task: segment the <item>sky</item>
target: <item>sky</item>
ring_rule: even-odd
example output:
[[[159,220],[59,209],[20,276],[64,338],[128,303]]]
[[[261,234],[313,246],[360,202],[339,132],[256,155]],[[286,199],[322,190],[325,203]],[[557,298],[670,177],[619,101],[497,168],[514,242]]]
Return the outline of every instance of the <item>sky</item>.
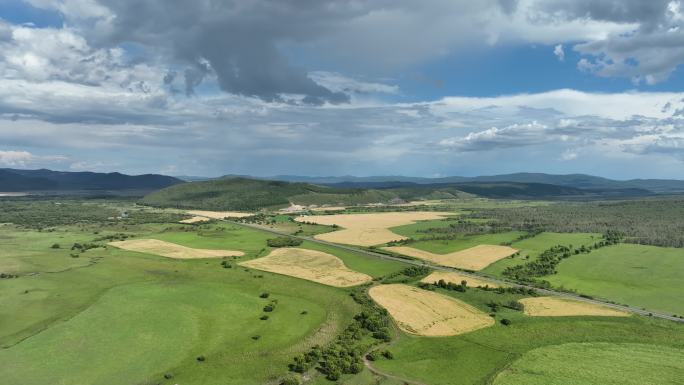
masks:
[[[680,1],[638,0],[161,0],[0,0],[0,167],[203,176],[232,174],[333,176],[338,175],[474,176],[517,172],[584,173],[620,179],[684,177],[684,6]]]

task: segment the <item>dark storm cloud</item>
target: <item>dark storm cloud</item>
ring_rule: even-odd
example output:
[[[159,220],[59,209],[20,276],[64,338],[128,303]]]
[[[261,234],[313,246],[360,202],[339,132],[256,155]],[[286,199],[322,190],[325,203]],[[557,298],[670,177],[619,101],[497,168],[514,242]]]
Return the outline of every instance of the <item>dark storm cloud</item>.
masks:
[[[100,37],[115,42],[136,42],[164,51],[188,65],[185,75],[186,93],[190,94],[211,69],[215,72],[219,85],[224,91],[241,95],[258,97],[268,101],[279,100],[281,94],[299,94],[305,96],[304,102],[314,104],[348,102],[349,98],[346,94],[332,91],[316,83],[308,76],[306,71],[289,62],[278,48],[279,44],[291,41],[310,40],[342,21],[358,13],[354,2],[308,1],[217,1],[151,0],[142,2],[135,0],[104,0],[100,2],[107,6],[115,16]]]

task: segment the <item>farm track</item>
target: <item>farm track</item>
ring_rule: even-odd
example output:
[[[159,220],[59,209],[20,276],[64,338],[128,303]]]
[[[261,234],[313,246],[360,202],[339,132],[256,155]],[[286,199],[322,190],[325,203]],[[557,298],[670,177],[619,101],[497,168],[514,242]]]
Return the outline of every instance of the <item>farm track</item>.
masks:
[[[620,310],[635,314],[668,320],[680,323],[684,323],[684,319],[660,312],[645,310],[640,308],[615,304],[605,301],[593,298],[588,298],[575,294],[549,289],[544,289],[500,279],[483,274],[474,273],[421,261],[397,257],[345,245],[324,241],[311,237],[294,235],[257,225],[237,222],[229,220],[224,220],[229,223],[282,236],[286,236],[295,238],[328,246],[335,248],[381,259],[394,261],[406,264],[418,266],[426,266],[436,270],[456,272],[468,276],[475,278],[486,279],[501,284],[529,289],[532,289],[541,294],[557,296]]]

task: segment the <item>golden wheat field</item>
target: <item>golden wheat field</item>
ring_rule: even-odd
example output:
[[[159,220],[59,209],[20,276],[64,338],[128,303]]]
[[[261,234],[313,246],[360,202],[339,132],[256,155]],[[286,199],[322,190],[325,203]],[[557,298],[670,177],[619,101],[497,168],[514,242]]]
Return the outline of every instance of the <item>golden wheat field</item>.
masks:
[[[356,286],[373,280],[371,276],[351,270],[345,266],[342,260],[335,256],[324,252],[298,248],[282,248],[273,250],[268,256],[243,262],[239,265],[265,271],[291,276],[316,282],[331,286],[342,287]]]
[[[416,221],[441,219],[454,214],[445,212],[392,212],[388,213],[348,214],[299,216],[295,221],[329,225],[336,225],[343,228],[337,231],[316,235],[315,239],[338,243],[362,246],[369,246],[381,244],[396,240],[401,240],[406,238],[392,232],[388,228],[415,223]]]
[[[533,297],[519,300],[523,305],[525,314],[531,316],[629,316],[628,313],[604,306],[565,298],[555,297]]]
[[[478,271],[501,259],[505,258],[517,252],[517,250],[508,246],[488,245],[479,245],[474,247],[459,251],[446,254],[437,254],[422,250],[406,246],[400,246],[386,247],[383,249],[404,255],[429,261],[440,265],[468,270]]]
[[[381,306],[387,309],[400,328],[408,333],[424,336],[451,336],[466,333],[493,325],[494,321],[491,317],[468,304],[453,298],[433,292],[402,284],[376,285],[369,290],[369,295]]]
[[[110,245],[121,249],[149,254],[153,254],[176,259],[189,259],[216,258],[232,256],[243,256],[244,252],[232,250],[220,250],[200,249],[192,248],[172,243],[154,239],[133,239],[135,240],[118,241],[107,243]]]

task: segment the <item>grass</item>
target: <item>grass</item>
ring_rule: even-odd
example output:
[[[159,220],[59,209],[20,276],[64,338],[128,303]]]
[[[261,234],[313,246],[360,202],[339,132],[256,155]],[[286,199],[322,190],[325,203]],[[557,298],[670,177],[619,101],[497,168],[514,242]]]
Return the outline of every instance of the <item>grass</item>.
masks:
[[[258,255],[266,246],[266,240],[274,237],[267,233],[258,231],[241,226],[227,223],[219,223],[215,225],[192,226],[186,227],[192,231],[161,231],[152,233],[150,237],[156,239],[180,244],[186,246],[196,248],[219,249],[239,250],[244,252],[248,258]]]
[[[334,255],[340,258],[345,264],[350,269],[367,274],[375,278],[381,277],[404,269],[407,265],[399,262],[384,260],[358,253],[342,250],[313,242],[306,241],[299,247],[326,252]]]
[[[623,384],[628,385],[652,385],[679,384],[684,370],[684,350],[663,346],[636,344],[580,343],[571,343],[535,349],[523,355],[523,357],[504,370],[494,381],[494,385],[572,385],[580,383],[586,385]]]
[[[681,297],[684,292],[684,249],[627,244],[620,244],[595,250],[590,253],[573,256],[560,263],[557,269],[558,273],[544,278],[556,286],[574,289],[581,293],[605,298],[633,306],[642,307],[652,310],[684,315],[684,302]]]
[[[435,220],[421,221],[411,224],[395,227],[390,228],[391,231],[399,235],[406,237],[415,239],[419,239],[427,234],[424,231],[434,228],[448,228],[452,221],[442,219],[440,220]]]
[[[581,233],[560,233],[544,232],[533,237],[514,243],[510,246],[521,251],[519,257],[511,257],[503,259],[487,267],[483,272],[489,274],[500,276],[504,269],[508,267],[526,263],[527,261],[532,260],[537,257],[544,251],[556,245],[562,245],[578,247],[582,245],[590,245],[603,237],[599,234]]]
[[[480,385],[490,384],[499,372],[527,353],[535,349],[569,343],[597,343],[620,344],[626,343],[665,346],[684,353],[684,325],[645,317],[528,317],[519,311],[500,306],[494,315],[497,322],[494,326],[459,336],[439,338],[417,337],[403,333],[390,349],[394,355],[394,360],[379,360],[374,365],[387,373],[433,385],[445,385],[454,383]],[[470,287],[465,293],[438,289],[440,293],[452,296],[470,304],[485,312],[491,313],[489,302],[504,304],[526,297],[522,294],[500,293]],[[511,320],[510,326],[503,326],[499,321],[505,318]],[[555,382],[547,381],[539,383],[551,384]]]
[[[680,351],[684,348],[684,327],[670,322],[636,318],[567,317],[536,319],[511,312],[505,317],[512,320],[511,326],[504,326],[497,322],[495,326],[460,336],[444,338],[422,338],[405,335],[390,349],[394,355],[394,360],[381,360],[376,363],[378,368],[393,374],[423,382],[432,385],[443,385],[454,384],[455,378],[459,384],[488,384],[498,373],[512,362],[529,351],[541,347],[573,342],[637,343],[664,345]],[[551,384],[547,381],[542,383]]]
[[[123,228],[100,228],[100,235],[94,235],[91,230],[66,229],[54,232],[25,232],[6,226],[0,229],[0,240],[13,247],[0,258],[0,271],[19,260],[22,272],[32,272],[37,267],[59,268],[60,272],[49,273],[44,270],[35,275],[0,280],[0,347],[0,375],[6,383],[37,384],[53,383],[76,384],[110,384],[113,378],[128,383],[195,384],[210,383],[220,377],[225,384],[261,384],[284,374],[292,356],[309,348],[314,344],[326,344],[347,324],[358,308],[346,291],[278,275],[240,268],[223,269],[218,260],[175,260],[111,248],[90,250],[73,259],[49,248],[54,239],[86,241]],[[159,238],[193,247],[243,249],[252,257],[259,253],[270,235],[247,229],[219,224],[202,226],[187,232],[179,225],[154,225],[131,227],[127,230],[141,237]],[[278,305],[267,321],[259,320],[264,305],[271,299],[279,299]],[[69,269],[70,265],[61,263],[93,259],[93,263]],[[368,265],[370,270],[383,271],[383,266],[359,261],[358,265]],[[271,293],[268,300],[258,297],[263,292]],[[207,361],[200,363],[195,358],[203,354]],[[173,373],[173,379],[163,379],[164,373]],[[24,256],[33,263],[21,262]]]
[[[410,243],[408,246],[419,249],[438,254],[444,254],[469,248],[482,244],[499,245],[505,242],[509,242],[514,240],[525,233],[522,232],[512,231],[508,232],[468,236],[464,236],[461,238],[450,240],[423,240]]]
[[[346,290],[236,266],[239,261],[265,255],[270,249],[265,245],[271,234],[223,222],[191,226],[169,223],[150,224],[95,220],[42,231],[19,229],[10,225],[0,225],[0,271],[20,274],[20,278],[0,279],[0,379],[11,384],[110,384],[114,380],[132,384],[252,384],[277,383],[294,355],[332,340],[360,309]],[[667,365],[654,379],[646,369],[622,381],[645,379],[640,383],[668,384],[669,369],[681,373],[684,325],[643,317],[527,317],[522,312],[502,307],[495,313],[496,325],[465,335],[442,338],[423,338],[403,334],[389,347],[395,358],[376,361],[374,365],[384,371],[430,384],[490,384],[504,368],[515,368],[521,374],[541,373],[532,379],[500,376],[499,380],[566,385],[558,378],[562,364],[581,373],[588,371],[604,384],[637,366],[620,366],[636,354],[651,367]],[[572,257],[559,264],[559,274],[548,279],[567,279],[566,286],[579,285],[636,306],[641,300],[670,309],[681,295],[682,250],[621,244]],[[246,256],[227,260],[233,268],[223,268],[220,260],[178,260],[110,248],[91,249],[72,259],[70,245],[121,232],[140,238],[154,238],[198,248],[243,250]],[[342,259],[349,268],[378,278],[401,270],[407,266],[310,242],[304,242],[301,247],[331,253]],[[451,252],[484,243],[497,244],[515,239],[520,233],[502,233],[447,241],[420,241],[433,252]],[[489,313],[491,301],[503,304],[523,298],[522,294],[503,294],[472,288],[463,293],[438,289],[440,293],[453,296]],[[560,242],[578,245],[590,234],[544,234],[513,245],[531,255]],[[378,379],[365,369],[357,376],[343,376],[338,383],[348,385],[372,384],[395,385],[403,382]],[[265,304],[278,298],[278,304],[267,320],[260,320]],[[332,384],[320,377],[313,378],[312,385]],[[507,203],[482,202],[493,207],[505,207]],[[512,320],[510,327],[497,322],[504,318]],[[609,354],[612,359],[600,360],[599,353]],[[258,296],[265,292],[271,294],[267,300]],[[60,243],[60,249],[51,249],[52,243]],[[287,223],[285,218],[278,218],[277,223]],[[661,359],[659,351],[669,355]]]

